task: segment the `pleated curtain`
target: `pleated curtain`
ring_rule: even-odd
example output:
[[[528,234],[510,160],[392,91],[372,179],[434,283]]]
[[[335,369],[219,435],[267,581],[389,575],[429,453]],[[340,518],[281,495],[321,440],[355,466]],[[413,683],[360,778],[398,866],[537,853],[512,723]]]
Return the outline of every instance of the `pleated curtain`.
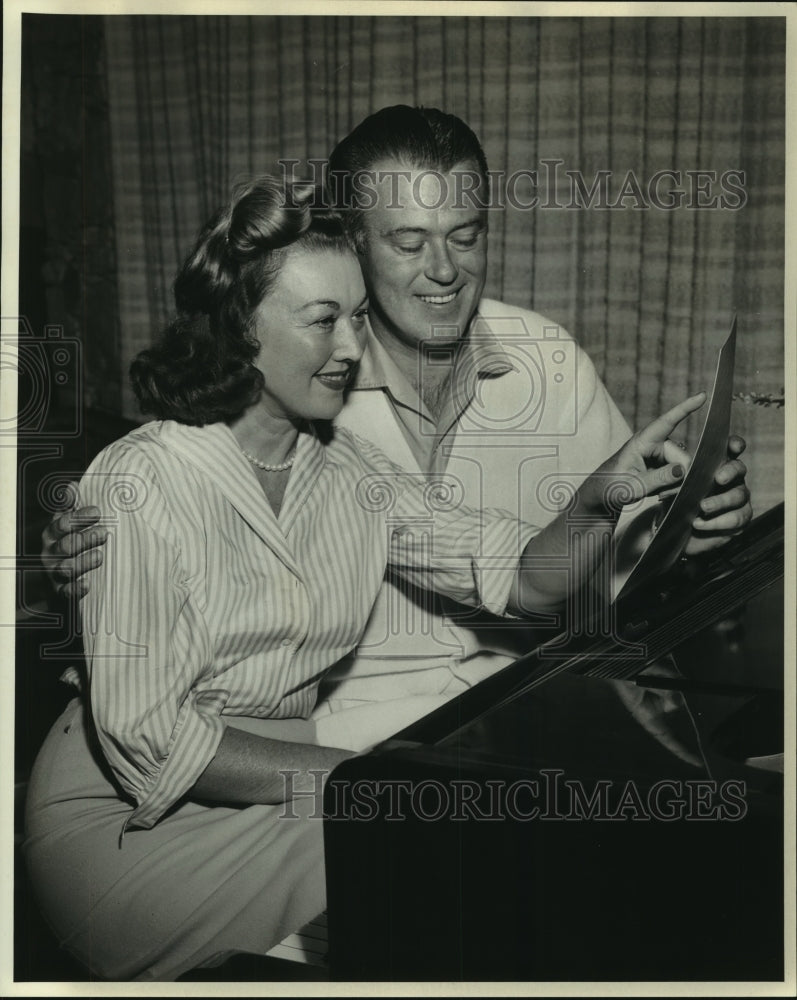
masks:
[[[538,310],[569,330],[588,351],[629,422],[637,427],[688,393],[711,385],[719,346],[737,312],[739,336],[733,427],[747,438],[757,511],[770,506],[783,496],[783,336],[785,129],[785,20],[777,18],[280,17],[116,16],[105,18],[114,182],[123,371],[169,316],[173,275],[201,224],[237,182],[259,172],[280,170],[279,160],[297,161],[296,175],[306,175],[361,118],[386,104],[405,103],[440,107],[463,117],[480,137],[500,191],[514,190],[505,208],[490,211],[488,295]],[[135,402],[127,388],[121,404],[126,415],[136,416]],[[772,406],[751,403],[753,393],[772,398]],[[694,446],[699,420],[688,432]]]

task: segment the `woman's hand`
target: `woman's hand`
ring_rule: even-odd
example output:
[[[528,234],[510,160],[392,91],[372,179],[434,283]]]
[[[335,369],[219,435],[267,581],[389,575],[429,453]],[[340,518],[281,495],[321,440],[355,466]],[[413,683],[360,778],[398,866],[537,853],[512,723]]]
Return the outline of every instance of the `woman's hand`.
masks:
[[[615,513],[623,506],[678,483],[692,459],[684,448],[668,438],[677,425],[705,401],[705,393],[700,393],[677,405],[635,435],[583,485],[581,500],[589,511]],[[745,481],[746,467],[739,457],[746,447],[745,439],[733,434],[728,441],[727,459],[717,470],[710,491],[701,502],[701,513],[692,523],[692,533],[685,547],[684,556],[695,556],[719,547],[744,530],[753,514],[749,490]]]
[[[676,405],[629,439],[623,447],[589,476],[575,492],[568,507],[528,542],[521,558],[509,601],[509,608],[520,615],[536,612],[558,611],[566,600],[592,578],[601,560],[609,552],[616,522],[623,507],[658,491],[671,487],[683,480],[688,453],[668,437],[684,419],[704,404],[707,395],[702,392]]]
[[[630,438],[623,447],[597,469],[579,488],[576,499],[577,512],[605,518],[616,518],[624,506],[642,499],[646,496],[677,485],[684,477],[689,456],[682,446],[670,439],[670,435],[683,420],[702,406],[706,399],[706,392],[700,392],[673,407]]]

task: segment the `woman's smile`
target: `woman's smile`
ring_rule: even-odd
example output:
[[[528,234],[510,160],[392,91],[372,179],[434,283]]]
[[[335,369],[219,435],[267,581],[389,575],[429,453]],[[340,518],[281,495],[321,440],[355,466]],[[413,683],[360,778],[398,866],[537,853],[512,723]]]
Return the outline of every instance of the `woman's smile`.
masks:
[[[356,369],[356,365],[352,364],[341,370],[320,372],[314,377],[328,388],[337,392],[342,392],[350,385],[353,380]]]
[[[343,393],[351,382],[364,349],[367,335],[367,299],[359,262],[353,252],[303,249],[289,250],[273,287],[254,313],[254,334],[261,347],[256,364],[265,379],[259,409],[282,423],[287,420],[333,420],[343,407]]]

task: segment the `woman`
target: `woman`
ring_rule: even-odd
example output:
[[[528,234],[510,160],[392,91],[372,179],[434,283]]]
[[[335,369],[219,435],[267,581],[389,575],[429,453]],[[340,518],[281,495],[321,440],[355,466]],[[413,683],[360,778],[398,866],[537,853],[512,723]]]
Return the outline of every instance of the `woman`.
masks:
[[[34,766],[28,798],[26,850],[35,890],[58,937],[94,974],[110,979],[164,980],[237,951],[262,953],[324,909],[323,835],[318,802],[321,780],[349,751],[317,745],[309,718],[324,671],[357,644],[389,562],[414,583],[499,613],[556,607],[579,582],[578,574],[552,576],[535,557],[567,553],[568,525],[563,516],[541,531],[496,512],[475,512],[437,502],[431,541],[416,529],[419,519],[429,522],[428,485],[404,474],[367,443],[330,428],[366,342],[366,300],[358,263],[338,219],[312,207],[306,194],[264,177],[245,188],[206,227],[175,282],[178,316],[157,347],[138,358],[131,372],[142,407],[157,418],[101,452],[81,482],[81,500],[105,511],[111,531],[101,577],[82,604],[87,673],[80,693],[54,726]],[[621,476],[625,502],[678,479],[678,450],[665,437],[703,398],[686,400],[633,439],[578,490],[570,505],[609,535],[617,518],[617,494],[604,486]]]

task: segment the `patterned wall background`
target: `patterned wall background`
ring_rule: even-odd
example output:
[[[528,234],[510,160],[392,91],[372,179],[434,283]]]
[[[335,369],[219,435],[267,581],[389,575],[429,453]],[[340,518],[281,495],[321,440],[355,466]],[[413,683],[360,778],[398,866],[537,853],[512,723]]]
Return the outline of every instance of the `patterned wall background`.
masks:
[[[123,373],[169,314],[172,276],[202,221],[242,176],[276,168],[279,158],[320,159],[362,117],[385,104],[422,102],[463,116],[481,138],[493,171],[536,170],[542,204],[534,210],[511,206],[491,214],[489,295],[537,309],[568,328],[588,351],[628,420],[636,426],[688,392],[711,384],[718,346],[738,312],[737,392],[783,396],[785,20],[777,18],[154,17],[114,16],[82,21],[100,25],[110,137],[119,321],[115,377],[97,346],[89,351],[88,381],[97,401],[108,402],[99,382],[121,387],[114,406],[129,418],[137,414]],[[734,407],[734,428],[747,437],[756,508],[761,511],[782,497],[783,409],[739,400]],[[605,206],[574,207],[568,171],[580,174],[587,187],[605,177]],[[672,210],[655,205],[656,192],[675,191]],[[541,183],[555,162],[559,181],[554,189]],[[86,251],[83,282],[99,263]],[[83,158],[104,156],[86,144]],[[519,184],[518,196],[527,199],[531,188]]]

